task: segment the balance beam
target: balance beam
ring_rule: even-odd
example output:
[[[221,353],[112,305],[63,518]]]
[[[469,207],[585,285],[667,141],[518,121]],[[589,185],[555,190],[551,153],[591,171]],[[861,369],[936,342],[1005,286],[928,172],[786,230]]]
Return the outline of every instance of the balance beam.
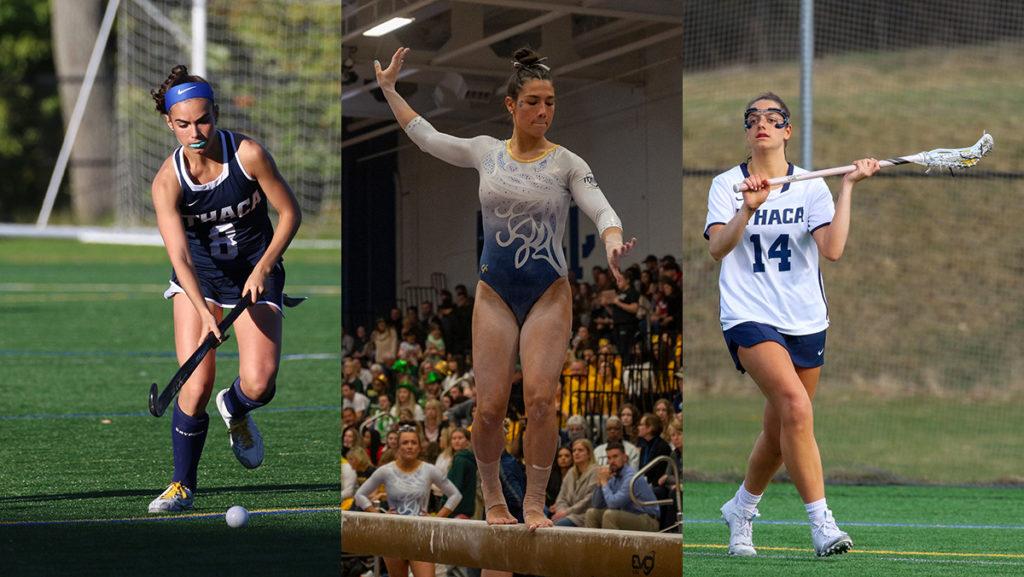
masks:
[[[347,553],[436,562],[456,566],[494,569],[547,577],[682,577],[682,535],[598,529],[552,527],[530,532],[523,524],[489,526],[483,521],[458,520],[432,517],[343,511],[342,516],[342,550]]]

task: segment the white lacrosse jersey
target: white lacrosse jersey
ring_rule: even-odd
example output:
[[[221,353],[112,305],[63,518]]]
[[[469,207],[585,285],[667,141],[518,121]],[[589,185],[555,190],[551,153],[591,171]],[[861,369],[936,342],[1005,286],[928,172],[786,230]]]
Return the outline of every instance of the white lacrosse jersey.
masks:
[[[790,183],[770,192],[768,198],[749,220],[741,240],[733,250],[722,259],[719,282],[720,294],[720,318],[723,331],[742,323],[752,321],[773,326],[783,334],[796,335],[812,334],[827,329],[829,322],[823,283],[819,267],[819,252],[811,232],[832,222],[835,209],[833,198],[823,179]],[[715,224],[727,224],[741,208],[743,201],[742,193],[733,192],[733,186],[749,176],[745,162],[715,177],[709,192],[708,211],[704,235],[708,239],[708,229]],[[788,174],[798,174],[808,172],[790,164]]]

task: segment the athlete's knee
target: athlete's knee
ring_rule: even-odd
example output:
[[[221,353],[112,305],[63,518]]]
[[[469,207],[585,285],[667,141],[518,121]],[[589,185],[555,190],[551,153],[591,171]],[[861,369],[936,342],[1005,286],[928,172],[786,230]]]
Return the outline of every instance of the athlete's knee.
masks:
[[[240,375],[244,394],[251,399],[259,401],[263,403],[269,402],[276,392],[276,371],[242,370]]]
[[[780,400],[779,407],[780,418],[783,429],[791,432],[795,430],[803,430],[813,427],[813,408],[809,398],[805,396],[795,395],[787,396]]]
[[[547,390],[540,392],[532,392],[524,394],[524,402],[528,418],[532,421],[547,419],[553,417],[557,408],[557,397]]]
[[[501,425],[506,415],[507,408],[500,403],[496,402],[481,402],[478,397],[476,407],[474,420],[483,424],[489,431],[492,427]]]

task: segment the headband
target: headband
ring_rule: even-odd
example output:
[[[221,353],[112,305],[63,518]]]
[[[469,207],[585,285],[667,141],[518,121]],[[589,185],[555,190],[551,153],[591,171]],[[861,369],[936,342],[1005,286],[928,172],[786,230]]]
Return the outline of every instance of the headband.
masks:
[[[165,112],[168,113],[173,106],[178,103],[185,100],[195,98],[206,98],[213,102],[214,100],[214,95],[212,87],[208,83],[202,82],[191,82],[177,85],[170,88],[165,94]]]

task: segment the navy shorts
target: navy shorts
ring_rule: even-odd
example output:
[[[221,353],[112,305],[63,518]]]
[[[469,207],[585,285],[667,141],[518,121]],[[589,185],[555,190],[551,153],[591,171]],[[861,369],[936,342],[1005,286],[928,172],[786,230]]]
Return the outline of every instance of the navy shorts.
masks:
[[[220,271],[216,274],[206,274],[202,271],[197,271],[201,292],[206,300],[223,308],[233,308],[241,299],[241,291],[252,270],[238,270],[225,273]],[[283,301],[285,278],[285,271],[282,263],[278,262],[267,276],[264,285],[264,290],[257,304],[267,304],[283,313]],[[175,294],[184,293],[172,271],[172,275],[169,288],[164,292],[164,298],[171,299]]]
[[[760,343],[768,341],[776,342],[785,348],[789,353],[794,366],[801,368],[812,368],[822,366],[824,362],[824,355],[826,336],[826,330],[812,334],[799,336],[782,334],[775,328],[766,324],[754,322],[745,322],[726,330],[723,334],[730,353],[737,369],[741,372],[746,372],[741,363],[738,356],[738,350],[740,346],[748,348]]]

